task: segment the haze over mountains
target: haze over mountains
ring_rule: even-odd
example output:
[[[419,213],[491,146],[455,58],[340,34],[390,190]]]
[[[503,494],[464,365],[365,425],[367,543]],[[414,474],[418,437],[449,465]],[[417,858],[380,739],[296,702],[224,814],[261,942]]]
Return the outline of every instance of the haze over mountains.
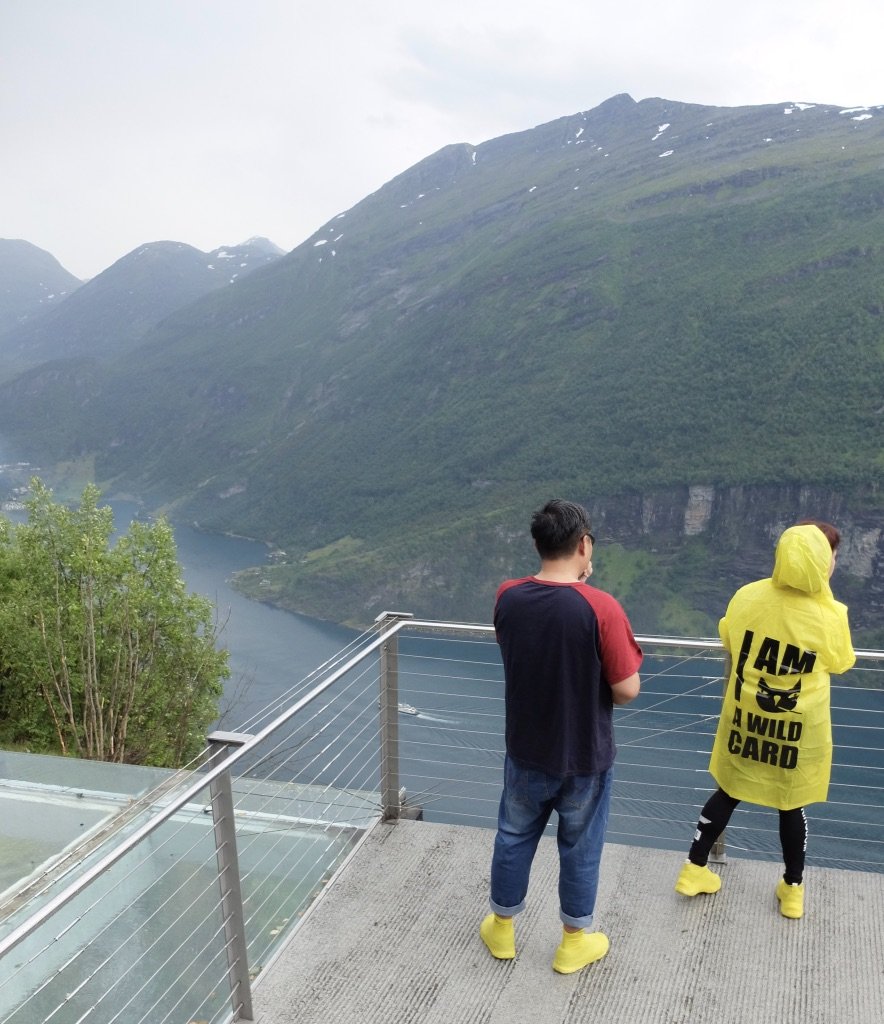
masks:
[[[43,460],[74,462],[108,490],[131,492],[209,527],[254,535],[286,550],[280,564],[243,583],[259,596],[313,614],[362,624],[387,607],[486,621],[498,579],[535,567],[525,533],[529,511],[547,496],[561,494],[589,503],[598,524],[598,582],[621,596],[639,629],[710,633],[733,586],[769,571],[773,540],[782,527],[804,515],[834,519],[846,532],[839,592],[850,601],[853,620],[872,631],[884,606],[881,535],[884,395],[884,110],[799,104],[725,109],[618,95],[597,108],[476,146],[453,144],[416,165],[329,223],[297,249],[228,284],[228,271],[207,271],[204,253],[160,242],[138,250],[46,312],[0,335],[0,431]]]
[[[143,245],[85,284],[65,272],[54,258],[25,242],[0,239],[0,273],[5,283],[5,266],[17,268],[17,287],[6,289],[6,326],[0,329],[0,372],[8,375],[11,367],[26,368],[51,360],[83,356],[98,358],[119,356],[139,342],[145,333],[168,315],[208,293],[225,286],[280,257],[283,251],[267,239],[255,238],[236,246],[222,247],[207,254],[180,242],[163,241]],[[42,295],[51,290],[53,303]]]

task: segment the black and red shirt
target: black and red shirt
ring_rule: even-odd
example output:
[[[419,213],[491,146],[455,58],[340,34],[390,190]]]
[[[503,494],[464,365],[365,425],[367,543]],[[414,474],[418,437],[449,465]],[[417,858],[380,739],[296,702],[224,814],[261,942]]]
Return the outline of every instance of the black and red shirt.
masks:
[[[643,657],[622,607],[613,596],[581,582],[557,583],[529,577],[504,582],[498,590],[494,614],[494,625],[503,660],[506,688],[506,744],[508,755],[520,764],[558,777],[591,774],[607,770],[613,763],[616,751],[612,725],[613,702],[610,687],[636,673]]]

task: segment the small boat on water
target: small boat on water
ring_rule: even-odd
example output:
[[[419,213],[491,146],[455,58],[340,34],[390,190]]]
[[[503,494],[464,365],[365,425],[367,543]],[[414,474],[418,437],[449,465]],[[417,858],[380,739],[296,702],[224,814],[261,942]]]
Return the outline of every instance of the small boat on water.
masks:
[[[398,709],[399,713],[403,714],[412,715],[416,715],[419,713],[417,708],[412,705],[405,703],[400,702],[398,705]]]

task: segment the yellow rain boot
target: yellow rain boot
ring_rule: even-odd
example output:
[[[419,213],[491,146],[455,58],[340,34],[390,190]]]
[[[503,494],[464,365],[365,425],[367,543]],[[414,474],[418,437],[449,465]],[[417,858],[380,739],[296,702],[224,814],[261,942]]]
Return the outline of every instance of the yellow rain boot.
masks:
[[[514,926],[512,918],[502,918],[493,913],[485,917],[480,926],[480,936],[494,958],[505,960],[512,959],[516,956],[514,936]]]
[[[776,889],[776,896],[779,902],[780,913],[785,917],[793,919],[800,919],[803,915],[804,884],[790,884],[781,878]]]
[[[682,867],[675,885],[675,891],[686,896],[695,896],[701,893],[711,894],[717,892],[721,886],[721,878],[706,866],[698,866],[687,860]]]
[[[568,974],[575,972],[605,956],[609,948],[609,939],[601,932],[588,933],[584,930],[569,932],[563,929],[562,941],[556,951],[552,966],[557,973]]]

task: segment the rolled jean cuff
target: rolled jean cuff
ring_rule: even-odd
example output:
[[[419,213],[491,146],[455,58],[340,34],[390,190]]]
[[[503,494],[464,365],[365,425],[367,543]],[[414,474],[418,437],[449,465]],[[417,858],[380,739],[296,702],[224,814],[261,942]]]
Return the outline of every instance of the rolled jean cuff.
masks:
[[[514,916],[520,913],[525,909],[526,901],[522,900],[516,907],[504,907],[499,904],[495,903],[493,899],[489,899],[489,904],[492,911],[502,917],[509,917]]]
[[[570,927],[581,928],[587,928],[591,927],[593,920],[593,914],[585,915],[581,917],[573,917],[560,910],[560,918],[563,924]]]

